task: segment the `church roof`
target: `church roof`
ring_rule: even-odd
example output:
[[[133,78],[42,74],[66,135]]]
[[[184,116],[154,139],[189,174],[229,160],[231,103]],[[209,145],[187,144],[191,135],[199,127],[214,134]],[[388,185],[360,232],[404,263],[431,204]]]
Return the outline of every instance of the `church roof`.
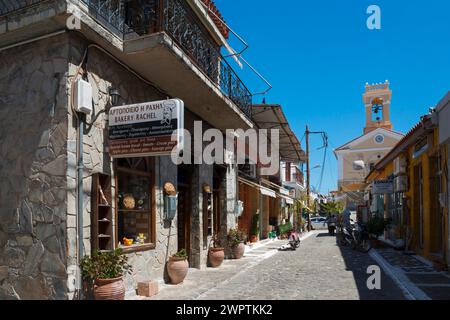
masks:
[[[401,133],[397,132],[396,131],[383,128],[378,128],[374,130],[360,136],[354,139],[335,149],[334,151],[337,152],[350,149],[350,146],[358,143],[366,139],[374,136],[377,134],[382,133],[386,133],[386,134],[396,138],[399,140],[405,136]]]

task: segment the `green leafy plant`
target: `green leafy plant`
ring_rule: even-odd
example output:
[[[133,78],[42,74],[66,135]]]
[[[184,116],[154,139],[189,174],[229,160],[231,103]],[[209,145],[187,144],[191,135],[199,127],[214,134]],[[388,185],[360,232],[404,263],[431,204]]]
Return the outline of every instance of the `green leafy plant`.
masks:
[[[180,251],[173,255],[173,257],[180,258],[185,258],[185,260],[188,256],[186,249],[181,249]]]
[[[283,236],[285,235],[292,230],[293,230],[293,227],[291,222],[289,222],[287,223],[279,226],[279,232],[281,236]]]
[[[255,214],[253,217],[252,222],[252,235],[257,236],[259,233],[259,214]]]
[[[390,224],[390,220],[389,219],[385,219],[379,216],[373,216],[368,222],[366,228],[367,226],[367,231],[371,234],[377,237],[381,236]]]
[[[236,229],[230,229],[227,237],[229,245],[232,247],[237,247],[240,243],[245,242],[246,238],[243,232]]]
[[[113,279],[118,278],[127,274],[131,274],[132,270],[132,266],[128,264],[128,259],[123,253],[121,249],[117,249],[113,251],[103,252],[97,251],[92,254],[92,256],[86,256],[81,260],[80,265],[82,275],[84,279]]]
[[[211,239],[212,248],[223,248],[222,243],[220,242],[222,242],[218,234],[214,234]]]

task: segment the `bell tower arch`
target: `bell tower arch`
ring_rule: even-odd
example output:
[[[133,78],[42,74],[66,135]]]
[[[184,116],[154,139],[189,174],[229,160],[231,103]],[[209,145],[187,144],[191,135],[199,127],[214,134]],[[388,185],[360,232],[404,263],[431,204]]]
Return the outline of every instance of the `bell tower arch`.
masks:
[[[366,125],[364,129],[364,135],[378,128],[382,128],[392,130],[393,128],[390,117],[390,108],[391,104],[392,92],[390,89],[388,79],[385,83],[381,83],[369,85],[367,82],[365,88],[365,92],[363,95],[363,99],[366,111]]]

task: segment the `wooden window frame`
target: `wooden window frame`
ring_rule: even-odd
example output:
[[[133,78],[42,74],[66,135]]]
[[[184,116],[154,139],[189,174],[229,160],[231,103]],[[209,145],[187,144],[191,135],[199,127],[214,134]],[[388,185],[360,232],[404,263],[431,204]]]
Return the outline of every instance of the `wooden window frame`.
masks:
[[[121,247],[123,253],[127,254],[146,251],[155,250],[157,241],[156,232],[156,190],[155,163],[154,158],[148,157],[142,157],[149,161],[150,172],[141,171],[119,166],[117,163],[117,159],[114,160],[115,195],[115,208],[114,212],[115,222],[115,247],[119,248],[118,218],[119,212],[119,203],[118,198],[119,191],[118,176],[119,172],[124,172],[129,174],[133,174],[150,178],[150,206],[149,210],[150,216],[149,223],[150,239],[150,243],[143,244],[130,247]]]

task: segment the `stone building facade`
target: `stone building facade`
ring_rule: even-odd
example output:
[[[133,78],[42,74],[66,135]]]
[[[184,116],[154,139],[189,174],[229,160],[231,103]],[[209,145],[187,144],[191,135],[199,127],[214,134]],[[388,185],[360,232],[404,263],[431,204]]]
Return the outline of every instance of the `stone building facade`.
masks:
[[[210,99],[222,98],[223,122],[233,123],[233,113],[239,121],[251,124],[230,100],[222,95],[197,67],[185,55],[177,62],[187,70],[196,70],[188,75],[197,86],[203,82],[203,90],[192,96],[185,96],[184,87],[191,84],[183,79],[183,87],[170,86],[164,90],[143,77],[122,60],[119,51],[123,43],[95,22],[88,13],[82,17],[84,29],[80,31],[61,30],[53,33],[33,34],[41,29],[32,27],[37,20],[49,26],[66,21],[68,10],[76,8],[74,2],[57,0],[39,4],[13,17],[0,17],[0,42],[0,142],[0,299],[71,299],[75,297],[78,273],[78,214],[83,216],[83,246],[85,256],[92,253],[92,213],[93,177],[97,172],[111,177],[113,230],[117,230],[117,173],[107,148],[107,110],[111,105],[109,88],[113,87],[119,89],[122,105],[161,100],[171,97],[181,97],[186,103],[184,128],[190,128],[197,119],[212,128],[221,122],[216,118],[207,118],[198,103]],[[127,293],[133,294],[139,280],[162,280],[165,276],[165,265],[168,257],[180,249],[178,215],[169,224],[164,218],[163,185],[170,182],[178,189],[180,170],[168,156],[153,157],[155,230],[154,248],[127,252],[134,273],[126,278]],[[187,227],[190,267],[201,268],[206,267],[207,251],[212,236],[204,233],[203,189],[205,185],[213,186],[215,177],[214,165],[191,165],[190,195],[192,200],[188,209],[190,220]],[[93,112],[86,117],[86,126],[83,137],[83,213],[77,212],[77,151],[78,119],[72,109],[73,80],[82,76],[92,86]],[[220,208],[220,235],[223,239],[229,229],[236,226],[237,172],[233,164],[223,167],[224,175],[218,183]],[[14,43],[14,33],[17,37],[28,38],[24,42]],[[181,55],[179,47],[166,49],[169,57],[171,50]],[[118,234],[114,233],[114,248],[119,244]],[[175,77],[177,70],[169,70]],[[160,63],[156,60],[149,65]]]
[[[0,89],[5,100],[1,113],[2,156],[0,173],[2,177],[0,239],[1,298],[39,299],[50,298],[58,299],[71,298],[75,290],[77,263],[77,185],[76,181],[77,155],[77,124],[76,117],[70,107],[71,91],[71,82],[87,48],[88,43],[76,33],[68,33],[2,52],[2,74],[9,77],[2,80]],[[128,104],[164,99],[160,93],[139,79],[102,51],[91,48],[88,52],[88,62],[85,67],[88,81],[92,84],[95,115],[88,115],[83,147],[84,161],[84,204],[83,221],[85,254],[91,254],[91,211],[92,177],[94,173],[110,174],[114,183],[113,161],[107,151],[106,109],[109,103],[108,87],[113,86],[119,88],[124,101]],[[167,226],[163,218],[163,186],[167,181],[177,186],[177,167],[168,156],[155,158],[156,204],[156,249],[128,254],[133,270],[133,275],[126,278],[127,288],[131,294],[138,281],[163,278],[165,263],[170,255],[177,251],[177,219]],[[213,185],[213,166],[198,165],[193,167],[192,190],[191,244],[190,261],[192,267],[206,267],[207,249],[202,232],[203,193],[201,188],[205,184]],[[230,167],[227,171],[227,177],[223,182],[223,195],[227,200],[223,202],[223,232],[235,224],[234,211],[236,192],[236,172]],[[190,126],[197,117],[187,110],[186,127]]]

